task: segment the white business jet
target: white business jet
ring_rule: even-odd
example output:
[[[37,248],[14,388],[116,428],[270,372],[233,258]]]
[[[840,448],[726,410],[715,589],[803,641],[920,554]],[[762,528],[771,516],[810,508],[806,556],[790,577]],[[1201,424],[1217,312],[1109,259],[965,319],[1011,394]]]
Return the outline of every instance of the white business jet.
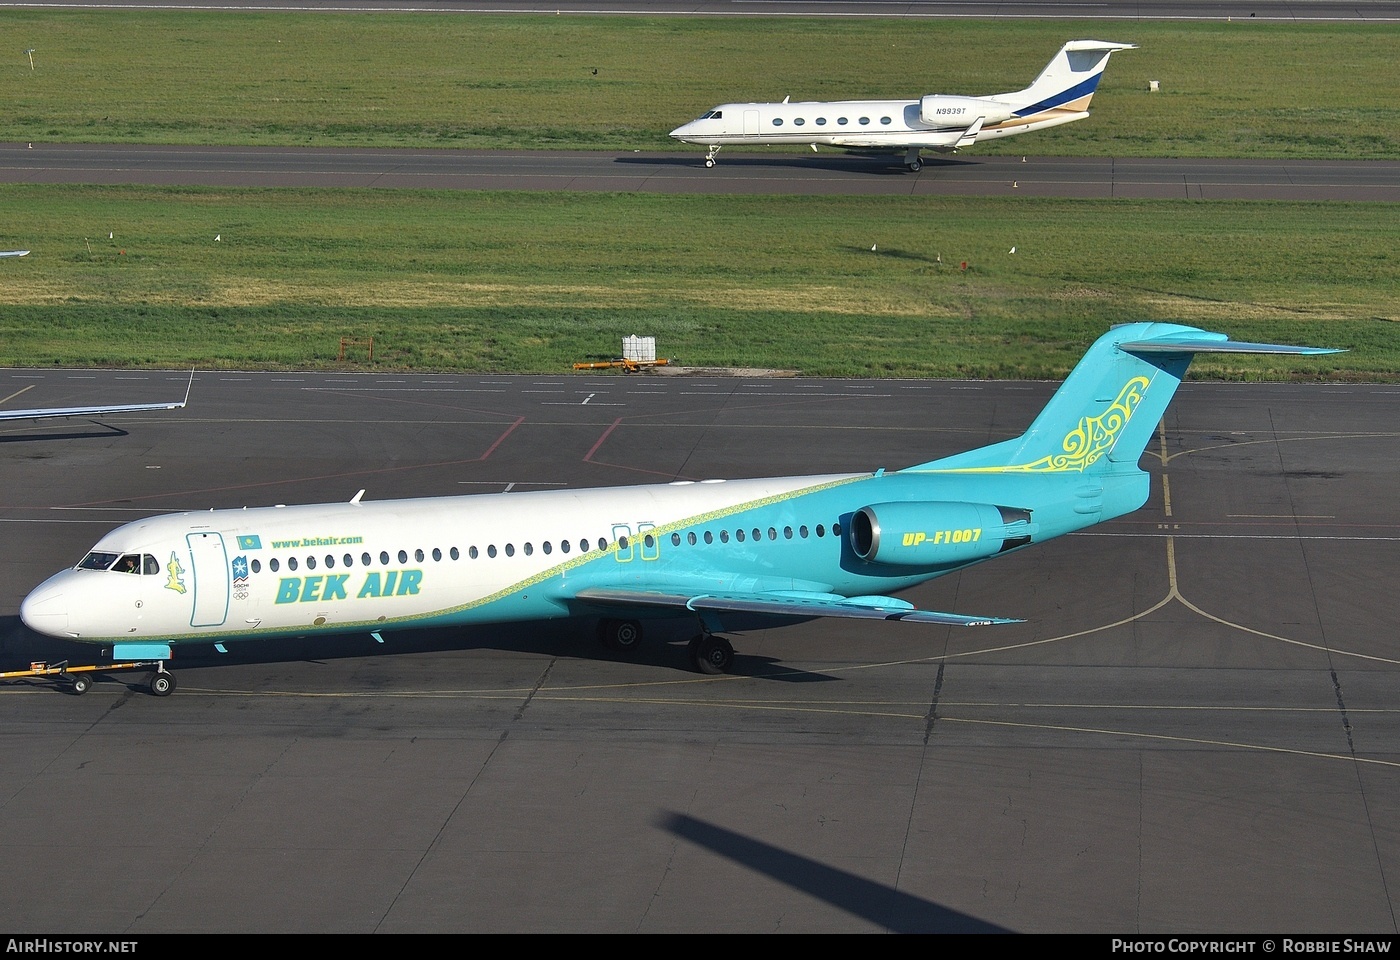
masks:
[[[670,132],[672,139],[707,146],[706,167],[714,167],[718,151],[725,145],[776,145],[795,144],[826,145],[856,150],[904,152],[904,163],[912,172],[922,169],[921,149],[951,153],[980,141],[1029,132],[1089,117],[1088,106],[1112,52],[1133,49],[1136,45],[1077,39],[1065,44],[1030,86],[1020,91],[982,97],[930,94],[915,100],[861,100],[826,102],[732,103],[721,105]]]

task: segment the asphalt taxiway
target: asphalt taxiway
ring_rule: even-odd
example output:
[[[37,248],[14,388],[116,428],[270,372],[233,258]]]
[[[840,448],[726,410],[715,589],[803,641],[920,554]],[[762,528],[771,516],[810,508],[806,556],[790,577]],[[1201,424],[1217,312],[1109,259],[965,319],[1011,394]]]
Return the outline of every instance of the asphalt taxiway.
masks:
[[[1142,462],[1154,475],[1151,501],[1139,513],[924,586],[909,597],[932,608],[1026,618],[1026,623],[973,630],[831,620],[736,636],[735,674],[707,679],[686,669],[687,624],[660,625],[631,659],[601,649],[586,624],[560,622],[443,633],[362,636],[179,652],[175,695],[156,699],[131,675],[111,674],[77,697],[35,680],[0,684],[0,857],[7,869],[0,928],[11,933],[573,931],[1395,932],[1400,840],[1400,660],[1393,575],[1400,520],[1392,473],[1400,448],[1400,386],[1199,383],[1184,386]],[[1019,433],[1054,387],[1046,383],[811,380],[561,374],[555,377],[199,372],[188,409],[166,414],[4,425],[0,435],[0,670],[91,652],[35,636],[16,621],[19,599],[116,524],[160,511],[402,496],[898,467]],[[1,370],[0,397],[27,406],[154,400],[183,394],[188,372]]]
[[[894,157],[868,158],[828,152],[722,153],[715,169],[704,168],[702,148],[671,153],[637,152],[442,150],[270,147],[192,147],[133,145],[0,143],[0,183],[56,183],[474,190],[657,192],[677,194],[776,195],[1026,196],[1121,199],[1400,201],[1400,162],[1386,161],[1008,157],[929,157],[919,173],[908,172]]]

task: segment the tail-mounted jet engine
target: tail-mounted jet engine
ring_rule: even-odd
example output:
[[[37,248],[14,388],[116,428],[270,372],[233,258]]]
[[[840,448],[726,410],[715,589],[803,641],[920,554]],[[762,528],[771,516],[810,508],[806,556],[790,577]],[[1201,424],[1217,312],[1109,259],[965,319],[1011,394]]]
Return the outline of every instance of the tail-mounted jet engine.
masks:
[[[916,502],[876,503],[856,511],[849,526],[850,547],[859,558],[872,562],[903,566],[930,567],[971,562],[1029,543],[1036,530],[1028,510],[987,504],[959,502]]]
[[[996,124],[1012,118],[1014,111],[1010,105],[973,97],[938,95],[924,95],[920,101],[920,120],[929,126],[965,128],[981,118],[985,124]]]

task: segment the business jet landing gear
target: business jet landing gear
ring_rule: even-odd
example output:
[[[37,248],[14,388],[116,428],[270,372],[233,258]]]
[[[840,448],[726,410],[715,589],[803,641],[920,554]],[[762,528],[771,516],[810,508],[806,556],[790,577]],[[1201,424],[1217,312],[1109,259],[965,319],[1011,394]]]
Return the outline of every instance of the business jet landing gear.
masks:
[[[919,148],[910,148],[907,153],[905,158],[904,163],[908,170],[916,173],[920,171],[922,167],[922,161]]]
[[[705,158],[705,164],[707,168],[713,168],[716,164],[716,157],[721,147],[720,145],[711,145]]]
[[[726,639],[707,633],[701,633],[691,640],[689,646],[689,653],[692,665],[700,673],[710,675],[719,675],[729,672],[732,668],[734,660],[734,649]]]
[[[626,653],[634,652],[640,645],[643,637],[643,631],[640,623],[635,620],[625,620],[606,618],[598,622],[598,637],[601,644],[608,649]]]

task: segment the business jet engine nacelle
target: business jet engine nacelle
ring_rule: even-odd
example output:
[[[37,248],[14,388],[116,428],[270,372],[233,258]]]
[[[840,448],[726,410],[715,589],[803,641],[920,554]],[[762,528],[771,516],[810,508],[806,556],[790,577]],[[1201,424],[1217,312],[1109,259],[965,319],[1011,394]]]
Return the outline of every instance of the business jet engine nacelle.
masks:
[[[1030,542],[1035,530],[1027,510],[979,503],[910,501],[875,504],[856,510],[849,526],[851,548],[860,559],[891,565],[929,567],[972,562]]]
[[[988,125],[1011,119],[1014,112],[1012,106],[992,100],[974,97],[939,95],[924,95],[920,102],[920,119],[924,124],[937,127],[950,127],[965,128],[970,126],[980,118]]]

